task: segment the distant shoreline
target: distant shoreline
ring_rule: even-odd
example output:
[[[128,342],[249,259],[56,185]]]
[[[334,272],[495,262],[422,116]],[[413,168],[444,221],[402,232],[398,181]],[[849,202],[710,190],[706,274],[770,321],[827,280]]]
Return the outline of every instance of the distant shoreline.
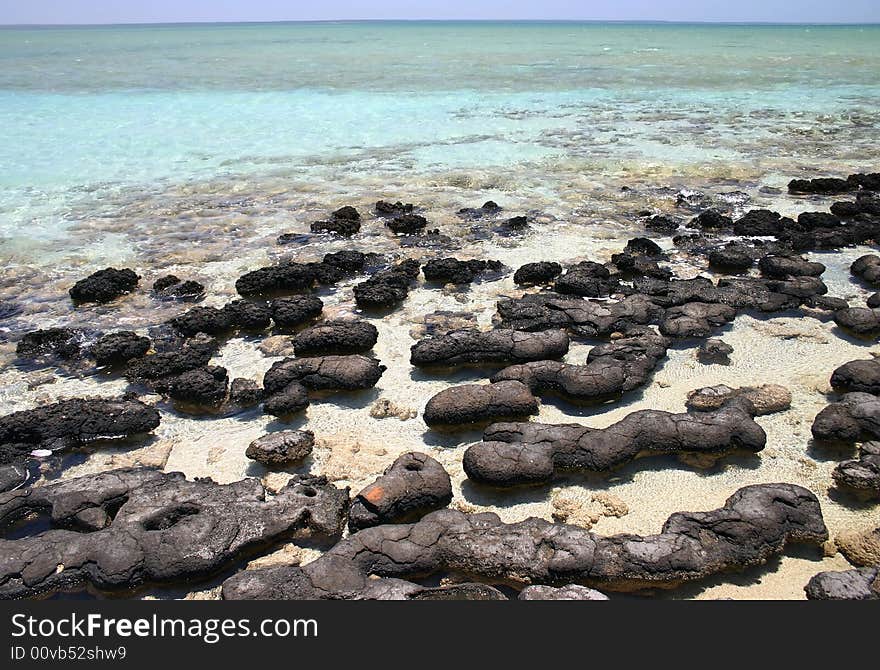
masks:
[[[640,26],[646,25],[669,26],[739,27],[880,27],[880,22],[855,23],[851,22],[769,22],[632,20],[552,19],[548,20],[518,19],[321,19],[316,20],[244,21],[203,21],[157,22],[91,23],[36,23],[0,24],[0,29],[54,29],[77,28],[132,28],[155,27],[183,27],[200,26],[209,27],[277,25],[399,24],[498,24],[507,25],[514,24],[533,25],[537,24],[554,25],[625,25]]]

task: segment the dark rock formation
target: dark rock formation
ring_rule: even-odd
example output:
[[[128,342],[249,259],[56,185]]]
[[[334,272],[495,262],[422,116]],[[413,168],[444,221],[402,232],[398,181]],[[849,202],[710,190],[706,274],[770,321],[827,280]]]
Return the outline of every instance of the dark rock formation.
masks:
[[[478,208],[463,208],[458,210],[457,215],[461,218],[468,220],[474,220],[497,214],[503,209],[493,201],[488,201]]]
[[[118,331],[113,333],[105,334],[90,347],[90,355],[94,358],[98,365],[115,367],[123,365],[132,359],[144,356],[150,350],[151,342],[149,338],[138,335],[131,331]]]
[[[536,333],[499,329],[485,332],[475,329],[453,330],[441,336],[424,339],[412,346],[410,362],[417,367],[454,367],[487,364],[506,364],[530,361],[558,359],[568,352],[569,338],[562,330],[549,330]]]
[[[497,306],[501,328],[528,331],[567,328],[574,334],[583,337],[600,337],[624,331],[635,325],[643,325],[657,321],[665,310],[647,297],[640,295],[629,296],[617,302],[598,302],[550,294],[531,294],[518,299],[503,299],[498,301]]]
[[[811,578],[805,588],[807,598],[811,600],[880,600],[880,567],[868,567],[850,570],[822,572]]]
[[[302,263],[290,262],[283,264],[263,267],[246,273],[237,279],[235,285],[237,292],[244,297],[253,296],[270,295],[282,292],[308,292],[314,287],[316,280],[315,269],[311,266]]]
[[[645,222],[645,229],[661,233],[672,234],[679,228],[679,222],[670,217],[662,215],[655,215]]]
[[[76,447],[101,440],[119,439],[150,432],[160,424],[159,413],[153,408],[137,400],[122,399],[78,398],[51,403],[35,409],[20,411],[0,417],[0,462],[17,462],[27,458],[31,451],[38,449],[57,450]]]
[[[249,407],[258,404],[263,398],[263,389],[255,381],[244,378],[236,378],[230,383],[229,401],[241,407]]]
[[[191,337],[199,333],[205,333],[211,335],[219,335],[227,333],[232,327],[228,314],[225,310],[206,306],[197,306],[182,314],[171,319],[169,323],[173,328],[186,337]]]
[[[323,303],[319,298],[309,295],[300,295],[281,298],[277,298],[270,303],[270,311],[275,325],[280,328],[289,328],[301,325],[318,317],[323,309]]]
[[[353,499],[349,517],[349,527],[352,532],[382,524],[406,523],[414,521],[428,513],[446,506],[452,499],[451,480],[441,464],[431,457],[419,452],[409,452],[398,457],[377,480],[365,488]]]
[[[279,393],[294,381],[311,390],[342,391],[352,391],[373,388],[386,368],[376,359],[361,355],[349,355],[347,356],[329,356],[287,359],[274,363],[264,376],[263,385],[267,394]]]
[[[287,566],[241,572],[224,582],[222,594],[227,599],[362,599],[401,586],[400,578],[452,571],[492,580],[530,585],[561,585],[580,583],[620,592],[652,587],[670,587],[727,571],[759,565],[791,543],[820,544],[828,537],[817,498],[805,488],[789,484],[761,484],[738,489],[720,509],[707,512],[679,512],[669,517],[660,534],[647,536],[599,536],[579,527],[532,518],[506,525],[494,513],[468,514],[450,510],[435,511],[414,524],[377,526],[349,536],[316,560],[302,567]]]
[[[364,282],[356,285],[353,290],[356,303],[360,308],[391,308],[397,306],[406,298],[413,280],[417,277],[420,270],[419,261],[408,259],[387,270],[377,273]]]
[[[93,302],[98,303],[107,303],[133,290],[137,287],[140,277],[131,269],[118,269],[110,267],[96,272],[84,279],[77,281],[69,290],[70,297],[77,303]]]
[[[82,342],[84,334],[81,330],[68,328],[49,328],[32,331],[25,334],[17,344],[16,353],[19,358],[26,359],[36,359],[45,357],[66,360],[73,360],[79,358],[82,353]]]
[[[816,277],[820,276],[826,269],[823,264],[816,262],[810,262],[799,256],[788,256],[769,255],[762,258],[759,262],[759,268],[763,275],[775,279],[785,279],[789,277],[811,276]]]
[[[845,461],[837,465],[832,473],[835,484],[841,488],[875,497],[880,495],[880,442],[866,442],[861,445],[858,459]]]
[[[206,334],[201,333],[189,339],[180,347],[171,351],[165,351],[130,360],[127,365],[125,371],[126,378],[134,382],[150,382],[177,375],[187,371],[206,366],[219,347],[217,340]]]
[[[344,236],[350,236],[356,233],[360,230],[360,214],[353,206],[345,206],[331,213],[330,221],[319,221],[312,223],[310,228],[312,232],[328,232]]]
[[[697,389],[688,393],[686,406],[689,410],[701,412],[717,410],[726,405],[734,403],[748,413],[754,416],[759,416],[786,410],[790,408],[792,397],[791,392],[785,387],[774,384],[767,384],[756,387],[748,386],[734,389],[725,385],[719,385]]]
[[[697,228],[705,230],[716,230],[732,228],[733,222],[731,218],[722,214],[714,209],[707,209],[694,218],[689,222],[688,226],[692,228]]]
[[[179,402],[189,405],[211,407],[217,407],[225,401],[227,393],[228,377],[226,368],[218,366],[207,366],[187,371],[177,376],[158,384],[157,389],[166,390],[171,398]]]
[[[414,205],[410,203],[405,204],[399,201],[393,203],[382,200],[378,200],[375,205],[375,213],[379,216],[387,217],[390,216],[398,216],[404,214],[412,213],[414,209]]]
[[[754,264],[754,260],[748,250],[741,245],[734,243],[712,251],[708,256],[709,266],[713,270],[729,274],[742,274],[748,271]]]
[[[859,277],[873,287],[880,287],[880,256],[873,254],[868,254],[860,257],[852,263],[850,269],[852,274]]]
[[[181,473],[168,473],[142,468],[110,471],[0,495],[0,523],[5,525],[34,512],[50,516],[51,530],[13,540],[0,540],[0,598],[23,598],[84,584],[108,591],[133,588],[148,583],[189,582],[210,576],[259,549],[285,539],[294,531],[308,530],[317,535],[336,539],[341,534],[348,505],[348,491],[335,488],[323,478],[295,477],[276,495],[270,497],[257,479],[247,479],[223,486],[208,479],[187,481]]]
[[[649,328],[630,330],[626,337],[594,347],[589,352],[586,365],[575,365],[546,360],[510,366],[502,370],[492,377],[492,382],[515,380],[524,383],[536,394],[553,393],[575,402],[586,402],[603,400],[623,394],[644,384],[656,366],[665,356],[669,342]]]
[[[874,337],[880,333],[880,309],[847,307],[839,310],[834,313],[834,321],[838,326],[856,336],[869,339]]]
[[[538,402],[527,386],[518,381],[501,381],[497,383],[485,384],[469,384],[448,388],[434,395],[426,405],[423,418],[428,426],[464,426],[489,422],[501,419],[524,417],[538,412]]]
[[[664,335],[676,338],[701,338],[709,336],[714,330],[732,321],[736,315],[736,310],[728,305],[694,302],[669,308],[660,323],[660,332]]]
[[[557,279],[554,285],[554,289],[557,293],[591,297],[602,297],[607,296],[617,291],[619,287],[617,278],[612,278],[608,269],[603,265],[589,261],[584,261],[573,266],[563,275]]]
[[[734,450],[757,452],[765,447],[766,436],[762,428],[741,408],[730,405],[714,412],[674,414],[653,410],[636,411],[606,429],[594,429],[574,424],[551,425],[536,423],[499,423],[489,426],[484,433],[484,441],[471,445],[465,452],[463,464],[467,476],[475,481],[496,486],[512,486],[550,482],[557,470],[573,470],[606,471],[616,468],[640,456],[674,453],[695,453],[721,456]]]
[[[409,213],[397,216],[385,222],[385,225],[393,232],[397,234],[409,235],[416,234],[425,229],[428,224],[427,219],[420,215]]]
[[[871,394],[859,392],[846,393],[839,402],[828,404],[815,418],[811,428],[814,439],[822,441],[839,442],[849,444],[857,442],[864,438],[873,439],[880,439],[880,398]]]
[[[867,298],[866,303],[867,307],[874,309],[880,307],[880,292],[878,292],[873,294]],[[848,305],[844,305],[839,308],[844,310]]]
[[[422,270],[427,281],[432,282],[460,284],[470,283],[482,276],[499,278],[505,267],[501,262],[492,260],[468,260],[464,261],[453,258],[431,259],[423,266]]]
[[[255,302],[248,300],[240,299],[227,303],[222,310],[227,318],[229,325],[233,328],[251,331],[261,331],[267,329],[271,324],[272,309],[264,302]]]
[[[315,443],[314,435],[311,431],[293,430],[287,430],[267,434],[251,442],[246,451],[245,456],[268,467],[286,467],[301,461],[312,452]]]
[[[288,417],[305,409],[310,403],[308,395],[308,391],[303,385],[298,382],[292,382],[271,394],[265,401],[263,406],[264,412],[273,416],[284,418]]]
[[[323,322],[310,327],[300,332],[292,338],[292,342],[297,356],[306,356],[332,354],[345,354],[364,353],[370,350],[376,344],[378,337],[378,332],[375,326],[366,321],[356,320],[337,320]]]
[[[548,283],[562,273],[562,267],[559,263],[553,262],[537,262],[524,264],[514,274],[513,279],[516,284],[528,286]]]
[[[159,299],[166,300],[197,301],[204,297],[206,291],[204,285],[198,282],[191,280],[182,280],[174,275],[167,275],[158,279],[153,283],[152,290],[154,296]]]
[[[760,209],[749,211],[734,223],[733,230],[736,235],[747,237],[765,237],[778,236],[787,226],[795,224],[793,220],[770,210]]]
[[[728,365],[730,362],[728,357],[732,354],[734,350],[732,346],[720,339],[714,338],[708,338],[700,347],[697,354],[699,361],[704,364],[719,364]]]
[[[834,389],[841,392],[859,391],[874,394],[880,394],[880,362],[876,359],[850,361],[838,367],[832,374],[830,382]]]
[[[852,183],[845,179],[835,178],[814,178],[812,179],[794,179],[789,182],[787,190],[791,193],[814,194],[834,194],[852,191],[855,187]]]

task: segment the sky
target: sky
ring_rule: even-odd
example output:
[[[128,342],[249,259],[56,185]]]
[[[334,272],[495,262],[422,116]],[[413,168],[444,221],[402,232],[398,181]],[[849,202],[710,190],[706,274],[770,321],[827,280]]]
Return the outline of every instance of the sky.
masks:
[[[0,0],[0,24],[65,24],[254,21],[366,19],[509,19],[532,20],[633,20],[830,23],[880,23],[880,0],[851,0],[835,3],[824,0],[725,0],[563,0],[394,0],[38,0]]]

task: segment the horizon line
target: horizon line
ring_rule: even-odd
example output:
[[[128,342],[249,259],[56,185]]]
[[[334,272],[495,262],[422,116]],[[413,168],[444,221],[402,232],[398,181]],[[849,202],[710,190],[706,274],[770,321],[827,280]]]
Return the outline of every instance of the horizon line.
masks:
[[[132,21],[97,23],[0,23],[0,28],[63,28],[176,26],[199,25],[209,26],[232,25],[303,24],[378,23],[564,23],[587,24],[640,24],[685,25],[756,26],[880,26],[880,20],[860,22],[846,21],[760,21],[738,20],[678,20],[656,19],[464,19],[446,18],[442,19],[420,18],[357,18],[355,19],[290,19],[268,20],[195,20],[173,21]]]

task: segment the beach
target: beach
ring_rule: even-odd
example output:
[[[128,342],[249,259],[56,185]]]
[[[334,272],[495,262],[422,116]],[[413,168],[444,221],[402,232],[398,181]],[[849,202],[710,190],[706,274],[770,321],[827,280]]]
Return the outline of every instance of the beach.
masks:
[[[780,384],[792,392],[791,408],[754,419],[766,434],[766,448],[755,454],[725,456],[709,466],[668,455],[639,458],[609,473],[565,472],[538,486],[502,489],[477,486],[463,471],[465,447],[481,440],[482,428],[439,430],[424,421],[426,403],[452,385],[484,382],[504,365],[437,372],[411,366],[409,349],[420,339],[462,327],[499,328],[498,301],[548,290],[516,284],[512,271],[536,261],[607,264],[634,238],[649,237],[661,247],[663,267],[680,280],[729,276],[706,265],[705,256],[645,226],[651,216],[668,215],[685,227],[704,210],[718,210],[735,222],[750,210],[769,209],[795,221],[802,212],[825,211],[848,195],[789,192],[791,179],[877,172],[880,161],[876,140],[880,115],[880,27],[642,25],[638,23],[370,23],[1,29],[0,114],[0,233],[0,301],[11,306],[0,324],[0,416],[69,398],[116,397],[130,390],[130,379],[95,367],[21,361],[16,345],[28,331],[57,327],[81,329],[87,339],[119,329],[155,337],[154,330],[193,305],[155,297],[148,287],[168,273],[204,284],[203,306],[218,308],[239,297],[235,280],[261,266],[318,262],[327,254],[347,250],[379,255],[381,270],[405,259],[497,260],[506,271],[459,285],[416,278],[400,304],[380,314],[355,302],[352,288],[366,278],[357,273],[313,289],[323,303],[322,319],[365,319],[379,331],[372,353],[386,368],[375,386],[349,394],[314,397],[306,410],[285,421],[259,408],[184,411],[163,393],[138,387],[139,400],[158,409],[162,420],[147,439],[57,453],[30,467],[34,486],[141,465],[225,484],[254,476],[275,493],[295,474],[320,476],[355,494],[375,480],[398,456],[414,450],[434,457],[451,476],[453,511],[495,513],[508,525],[533,517],[571,523],[601,535],[652,535],[674,512],[715,510],[743,486],[783,482],[805,487],[818,498],[831,543],[787,549],[765,563],[669,589],[649,589],[638,597],[800,599],[813,574],[852,567],[832,544],[840,533],[877,527],[878,506],[836,494],[832,470],[857,451],[813,444],[812,421],[835,398],[830,374],[846,362],[880,355],[875,338],[858,339],[838,328],[829,309],[738,310],[735,318],[712,332],[734,348],[728,365],[706,364],[696,357],[700,339],[676,339],[644,385],[611,401],[583,405],[544,395],[531,421],[605,428],[640,409],[684,413],[688,392],[702,387]],[[274,364],[292,355],[288,334],[266,330],[225,335],[210,364],[257,383]],[[803,258],[821,264],[828,295],[860,308],[875,290],[849,272],[854,260],[877,250],[872,240],[835,249],[803,248]],[[271,470],[244,455],[250,442],[282,428],[313,431],[315,450],[296,466]],[[67,294],[74,282],[110,265],[140,274],[139,288],[104,304],[76,305]],[[286,537],[236,568],[313,562],[328,547]],[[412,203],[438,235],[397,236],[375,210],[376,201]],[[134,597],[217,598],[229,570],[189,584],[135,591]],[[359,231],[350,237],[315,233],[310,226],[346,205],[360,212]],[[573,337],[564,362],[582,365],[592,349],[610,337]],[[502,208],[498,214],[469,216],[460,212],[491,200]],[[716,246],[744,237],[725,229],[704,232]],[[520,215],[528,226],[512,232],[498,226]],[[740,275],[761,277],[757,264]]]

